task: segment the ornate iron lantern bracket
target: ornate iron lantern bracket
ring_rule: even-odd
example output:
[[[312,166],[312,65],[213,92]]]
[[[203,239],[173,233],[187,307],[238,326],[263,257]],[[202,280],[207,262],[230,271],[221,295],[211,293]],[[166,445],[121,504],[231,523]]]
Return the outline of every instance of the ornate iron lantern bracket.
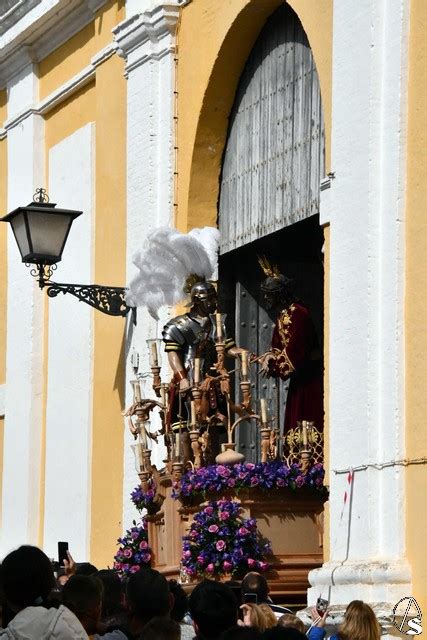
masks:
[[[50,280],[53,272],[56,268],[56,264],[50,265],[37,264],[36,266],[28,264],[26,266],[31,267],[30,273],[33,277],[37,278],[40,289],[46,289],[48,297],[53,298],[57,296],[61,293],[65,295],[68,293],[97,310],[109,315],[126,317],[131,308],[126,305],[125,297],[126,295],[126,288],[109,286],[59,283],[54,282]]]

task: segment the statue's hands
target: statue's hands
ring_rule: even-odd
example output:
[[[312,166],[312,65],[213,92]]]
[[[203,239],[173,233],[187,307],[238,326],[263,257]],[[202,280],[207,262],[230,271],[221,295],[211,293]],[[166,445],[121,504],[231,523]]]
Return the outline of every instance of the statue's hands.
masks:
[[[270,372],[270,362],[274,361],[275,359],[275,355],[271,352],[266,352],[266,353],[262,355],[259,359],[260,369],[261,374],[264,376],[268,375]]]
[[[190,388],[190,381],[186,378],[182,378],[179,382],[179,392],[182,394],[186,393]]]

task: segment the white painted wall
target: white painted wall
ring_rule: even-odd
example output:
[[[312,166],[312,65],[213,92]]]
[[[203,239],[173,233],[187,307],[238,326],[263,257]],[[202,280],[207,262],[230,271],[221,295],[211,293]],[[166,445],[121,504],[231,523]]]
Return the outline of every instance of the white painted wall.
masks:
[[[340,521],[347,475],[335,475],[333,471],[359,465],[404,458],[404,367],[403,352],[404,330],[404,189],[405,179],[408,1],[368,0],[336,0],[334,7],[332,150],[332,170],[337,174],[326,197],[331,226],[330,269],[330,399],[330,525],[331,559],[321,569],[310,574],[309,604],[331,587],[331,602],[344,605],[356,597],[372,603],[396,603],[398,599],[411,593],[410,568],[405,560],[404,472],[401,467],[357,472],[355,476],[351,520],[348,507]]]
[[[1,525],[1,554],[22,543],[37,543],[39,530],[40,472],[42,410],[43,318],[43,298],[28,270],[23,264],[11,229],[8,233],[7,335],[3,485]],[[31,202],[35,188],[44,184],[43,146],[39,143],[43,136],[43,122],[40,116],[31,116],[10,130],[7,141],[8,159],[8,211]],[[32,104],[38,86],[31,64],[26,69],[8,88],[8,118],[13,117],[20,104]]]
[[[89,559],[91,491],[93,354],[93,309],[67,293],[49,300],[48,371],[46,430],[46,456],[44,550],[51,556],[57,557],[57,540],[68,540],[73,555],[82,560]],[[59,282],[80,283],[92,283],[94,220],[94,125],[88,124],[57,144],[49,152],[49,192],[52,200],[59,205],[85,212],[73,223],[63,255],[54,279]]]
[[[146,2],[127,3],[127,19],[113,30],[120,54],[126,59],[127,93],[127,166],[128,170],[127,187],[127,282],[134,276],[133,254],[141,248],[148,233],[157,226],[171,226],[173,218],[173,134],[174,30],[178,17],[178,3],[151,2],[149,11],[144,12]],[[130,355],[134,349],[140,354],[140,373],[149,371],[146,338],[161,337],[161,329],[169,317],[169,310],[163,310],[158,324],[151,319],[145,309],[138,309],[138,321],[136,327],[129,325],[127,346],[128,356],[126,397],[128,406],[133,402],[129,382],[134,377],[130,363]],[[134,440],[126,429],[124,461],[124,508],[123,521],[125,528],[136,515],[129,498],[130,491],[139,483],[130,446]],[[152,462],[162,469],[166,449],[161,445],[153,448]],[[130,18],[129,9],[142,13],[134,19]],[[164,379],[168,381],[168,371],[165,366],[162,372]],[[159,427],[154,422],[153,431]]]

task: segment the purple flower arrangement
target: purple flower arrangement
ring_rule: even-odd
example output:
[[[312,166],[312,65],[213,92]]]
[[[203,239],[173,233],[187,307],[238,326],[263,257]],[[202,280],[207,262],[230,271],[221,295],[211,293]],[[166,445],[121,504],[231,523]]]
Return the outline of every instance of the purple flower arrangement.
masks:
[[[148,544],[146,527],[144,521],[138,526],[134,520],[132,527],[127,531],[123,537],[117,540],[120,546],[114,558],[114,563],[113,567],[121,579],[123,579],[139,571],[144,566],[150,566],[151,556],[151,550]]]
[[[148,490],[144,492],[141,487],[142,486],[138,486],[131,492],[131,499],[137,510],[141,512],[144,508],[150,512],[153,508],[156,489],[156,486],[152,477],[149,481],[149,486]]]
[[[264,571],[269,567],[264,557],[271,552],[269,543],[261,542],[255,518],[243,519],[240,515],[240,503],[224,500],[210,502],[200,511],[195,515],[188,534],[183,539],[182,568],[190,578],[197,576],[213,577],[228,574],[244,573],[250,570]]]
[[[243,489],[259,488],[268,491],[275,489],[287,488],[294,490],[306,487],[320,491],[326,490],[323,484],[325,472],[322,463],[315,464],[304,473],[298,464],[287,465],[280,461],[275,461],[264,463],[245,463],[228,466],[222,465],[212,465],[195,470],[191,470],[185,473],[179,482],[174,483],[172,496],[176,499],[186,499],[199,496],[204,498],[207,494],[220,493],[232,490],[237,492]]]

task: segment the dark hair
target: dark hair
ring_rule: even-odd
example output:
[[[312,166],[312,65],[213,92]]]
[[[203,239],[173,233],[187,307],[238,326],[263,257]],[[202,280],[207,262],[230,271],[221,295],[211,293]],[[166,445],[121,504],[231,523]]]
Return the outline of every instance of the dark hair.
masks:
[[[94,565],[88,562],[84,562],[80,563],[76,563],[76,570],[75,575],[90,576],[96,574],[97,574],[98,570],[97,569]]]
[[[4,558],[1,571],[4,593],[9,604],[16,608],[22,609],[28,606],[34,606],[44,604],[44,602],[55,585],[55,578],[51,562],[44,552],[35,546],[24,545],[13,551]]]
[[[103,588],[101,582],[97,577],[93,576],[76,575],[71,577],[63,587],[62,594],[63,604],[71,610],[79,619],[91,613],[93,609],[100,605],[102,601],[102,592]]]
[[[139,571],[132,575],[129,579],[126,586],[126,593],[129,607],[132,613],[142,620],[148,620],[154,617],[168,615],[170,610],[170,596],[169,587],[166,578],[157,571],[148,567],[144,567]]]
[[[145,625],[141,636],[142,640],[181,640],[181,631],[180,626],[176,621],[166,617],[154,617]]]
[[[107,618],[123,611],[122,600],[122,584],[116,572],[109,569],[99,570],[96,576],[101,582],[103,586],[102,609],[102,618]]]
[[[307,640],[307,636],[296,629],[288,627],[277,626],[266,630],[263,635],[263,639],[268,640]]]
[[[262,575],[256,572],[249,572],[243,577],[241,588],[243,597],[245,593],[256,593],[258,597],[258,603],[265,602],[267,601],[269,591],[268,584],[266,578]]]
[[[188,610],[188,599],[186,594],[184,590],[180,584],[176,580],[172,579],[168,581],[170,593],[172,593],[174,600],[173,606],[170,612],[170,617],[177,622],[181,622]]]
[[[224,631],[237,624],[237,604],[236,599],[231,589],[224,584],[209,580],[204,580],[196,586],[189,598],[189,608],[192,618],[197,625],[199,635],[205,639],[216,638]]]
[[[220,640],[262,640],[263,636],[258,630],[252,627],[240,626],[236,625],[227,630],[220,635]]]

